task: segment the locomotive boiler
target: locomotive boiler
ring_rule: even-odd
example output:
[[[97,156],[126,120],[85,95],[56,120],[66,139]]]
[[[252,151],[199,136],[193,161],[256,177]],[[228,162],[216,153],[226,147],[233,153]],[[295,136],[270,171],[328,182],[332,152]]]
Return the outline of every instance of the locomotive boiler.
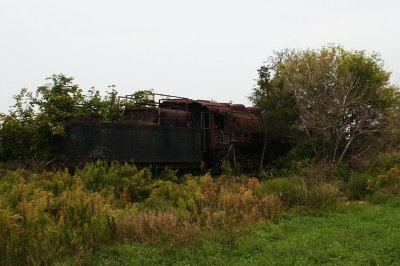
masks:
[[[202,100],[197,100],[160,94],[152,94],[150,99],[131,105],[134,95],[119,97],[118,102],[124,112],[120,120],[108,122],[103,122],[97,117],[75,117],[69,120],[65,127],[67,137],[63,145],[62,160],[76,165],[99,159],[108,161],[131,162],[139,165],[168,166],[175,168],[184,168],[208,170],[217,170],[223,160],[227,160],[243,169],[257,169],[261,162],[263,146],[263,121],[260,107],[246,107],[241,104],[220,103]]]

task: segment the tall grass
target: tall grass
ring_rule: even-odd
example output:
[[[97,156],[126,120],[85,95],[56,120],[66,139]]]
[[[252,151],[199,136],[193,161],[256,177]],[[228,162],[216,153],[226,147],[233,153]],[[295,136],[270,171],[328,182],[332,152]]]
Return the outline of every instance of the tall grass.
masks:
[[[68,172],[58,172],[53,175],[48,173],[38,174],[31,174],[21,171],[5,172],[0,181],[0,242],[2,246],[0,250],[0,264],[12,265],[17,264],[50,264],[64,255],[78,253],[83,250],[93,250],[101,243],[106,243],[110,239],[105,223],[109,207],[99,193],[92,193],[87,191],[79,179],[72,180]],[[54,183],[49,179],[54,177]]]
[[[159,176],[155,177],[149,169],[139,169],[132,165],[127,164],[95,162],[87,165],[72,175],[66,170],[61,171],[33,173],[25,170],[0,170],[0,265],[31,264],[51,264],[66,256],[72,256],[79,262],[96,250],[100,245],[124,241],[136,241],[147,244],[168,243],[175,245],[198,245],[202,240],[203,233],[209,231],[228,232],[233,229],[244,227],[254,222],[267,219],[275,221],[280,220],[289,208],[298,208],[304,211],[318,212],[337,208],[344,200],[346,194],[353,198],[362,197],[369,193],[398,194],[400,189],[400,171],[397,166],[391,167],[386,166],[379,171],[375,170],[370,172],[360,181],[356,180],[357,173],[353,174],[348,183],[336,181],[334,172],[321,166],[308,168],[277,178],[260,181],[256,178],[238,177],[226,168],[226,174],[219,177],[212,177],[208,174],[196,177],[189,175],[177,178],[175,170],[167,169]]]

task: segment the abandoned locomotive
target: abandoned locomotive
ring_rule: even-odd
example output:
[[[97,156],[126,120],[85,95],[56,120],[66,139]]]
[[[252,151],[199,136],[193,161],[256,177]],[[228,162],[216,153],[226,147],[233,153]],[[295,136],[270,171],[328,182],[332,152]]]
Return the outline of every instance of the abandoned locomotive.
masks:
[[[99,159],[110,161],[114,160],[156,166],[170,166],[176,168],[195,168],[204,170],[217,169],[223,160],[230,160],[232,164],[239,165],[243,169],[254,169],[260,166],[263,147],[263,122],[261,109],[254,107],[246,107],[240,104],[219,103],[158,94],[153,94],[147,100],[131,105],[133,94],[118,98],[118,102],[123,108],[123,117],[117,121],[103,122],[97,117],[75,117],[69,120],[65,127],[67,135],[64,145],[63,160],[77,164]]]

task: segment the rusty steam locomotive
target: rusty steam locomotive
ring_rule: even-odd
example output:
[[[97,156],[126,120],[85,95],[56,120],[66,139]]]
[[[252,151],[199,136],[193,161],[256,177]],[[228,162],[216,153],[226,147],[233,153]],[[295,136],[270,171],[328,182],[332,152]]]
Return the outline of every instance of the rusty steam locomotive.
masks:
[[[64,160],[77,164],[100,159],[110,161],[130,162],[141,165],[166,166],[177,168],[186,168],[208,170],[218,168],[223,160],[229,160],[234,165],[239,165],[243,169],[257,169],[261,162],[264,138],[263,123],[261,109],[257,107],[246,107],[240,104],[219,103],[158,94],[152,94],[148,101],[133,105],[128,105],[134,95],[119,97],[118,103],[123,106],[123,119],[111,122],[102,122],[98,117],[73,117],[65,126],[67,135],[62,154]]]

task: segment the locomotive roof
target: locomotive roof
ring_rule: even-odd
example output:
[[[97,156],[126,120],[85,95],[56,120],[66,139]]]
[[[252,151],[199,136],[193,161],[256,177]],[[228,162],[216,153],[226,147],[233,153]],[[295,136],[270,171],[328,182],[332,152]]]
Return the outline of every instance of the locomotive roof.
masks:
[[[238,104],[221,103],[208,101],[206,100],[195,100],[184,98],[186,99],[168,99],[163,101],[163,103],[170,104],[197,104],[208,109],[209,111],[223,113],[228,113],[232,111],[232,110],[237,111],[245,111],[253,113],[258,113],[258,111],[261,115],[261,109],[258,107],[245,107],[244,105]]]

